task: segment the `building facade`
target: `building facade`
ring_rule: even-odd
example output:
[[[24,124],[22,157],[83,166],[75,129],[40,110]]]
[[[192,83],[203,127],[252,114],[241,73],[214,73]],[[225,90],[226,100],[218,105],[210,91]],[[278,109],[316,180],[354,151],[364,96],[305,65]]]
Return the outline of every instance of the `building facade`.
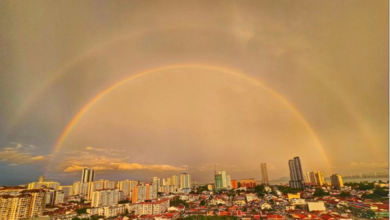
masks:
[[[86,168],[85,167],[82,171],[81,183],[93,182],[95,177],[95,171],[92,169]]]
[[[323,172],[319,171],[311,171],[313,172],[309,172],[309,180],[310,180],[309,182],[313,185],[321,186],[324,185],[325,181]]]
[[[342,176],[338,174],[334,174],[330,176],[331,180],[331,186],[337,189],[339,189],[344,186]]]
[[[5,194],[0,196],[0,220],[18,220],[21,218],[30,218],[37,217],[43,214],[43,212],[45,205],[45,194],[44,190],[39,190],[36,189],[32,190],[27,190],[21,191],[19,195],[7,195]]]
[[[289,184],[291,188],[295,188],[304,189],[304,178],[302,170],[301,162],[299,157],[294,157],[294,159],[289,160],[288,165],[289,165],[290,175],[290,179]]]
[[[269,184],[268,174],[267,169],[266,163],[261,163],[261,169],[262,183],[263,185],[268,186]]]
[[[103,189],[101,190],[97,190],[93,192],[93,194],[91,206],[92,207],[109,206],[118,204],[119,196],[119,190],[117,189]]]
[[[191,189],[192,185],[191,187],[191,175],[187,173],[184,173],[180,174],[180,189]]]
[[[146,200],[150,200],[157,199],[157,189],[155,186],[148,184],[141,184],[143,185],[138,185],[133,188],[132,193],[132,203],[136,203],[143,202]]]

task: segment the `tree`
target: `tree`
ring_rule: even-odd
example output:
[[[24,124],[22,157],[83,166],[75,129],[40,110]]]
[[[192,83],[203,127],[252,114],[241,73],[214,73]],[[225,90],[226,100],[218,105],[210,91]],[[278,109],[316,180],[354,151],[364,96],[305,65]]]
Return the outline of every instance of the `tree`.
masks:
[[[373,193],[381,197],[387,197],[389,194],[389,192],[384,190],[383,188],[376,188]]]
[[[120,215],[122,216],[127,216],[129,213],[128,209],[125,209],[125,212]]]
[[[301,189],[294,188],[283,186],[278,186],[278,190],[284,194],[293,193],[297,193],[301,191]]]
[[[374,183],[372,182],[373,183],[363,182],[348,182],[343,185],[348,186],[349,186],[353,188],[357,188],[361,190],[367,190],[374,189],[375,187]]]
[[[366,211],[361,215],[365,218],[371,219],[375,218],[375,212],[371,210],[368,210]]]
[[[182,200],[177,197],[173,199],[170,201],[171,206],[177,206],[175,207],[182,205],[184,205],[187,209],[189,206],[186,202]]]
[[[265,189],[264,185],[256,185],[254,189],[257,194],[261,197],[265,195],[264,191]]]
[[[188,216],[184,218],[178,218],[178,220],[237,220],[239,219],[235,216]]]
[[[389,194],[390,193],[382,188],[376,188],[373,192],[372,194],[364,194],[363,193],[362,198],[366,199],[379,200],[386,198],[387,197],[388,197]]]
[[[208,185],[203,185],[205,186],[199,186],[198,189],[199,194],[200,193],[204,191],[208,191]]]
[[[129,202],[131,201],[127,200],[121,200],[123,201],[119,201],[118,204],[130,203]]]
[[[88,213],[86,212],[87,208],[82,208],[80,209],[76,209],[76,213],[79,214],[81,214]]]
[[[345,191],[341,192],[338,196],[339,197],[345,198],[346,197],[351,197],[351,194],[348,192],[343,192]]]
[[[322,189],[316,189],[313,195],[317,197],[320,197],[329,195],[330,194],[326,192]]]

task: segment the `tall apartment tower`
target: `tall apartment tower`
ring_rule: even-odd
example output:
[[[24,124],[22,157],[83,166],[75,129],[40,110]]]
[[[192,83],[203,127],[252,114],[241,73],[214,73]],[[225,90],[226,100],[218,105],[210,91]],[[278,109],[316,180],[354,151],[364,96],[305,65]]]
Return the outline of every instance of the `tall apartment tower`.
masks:
[[[266,163],[261,163],[261,170],[262,180],[262,184],[268,186],[269,184],[268,174],[267,170]]]
[[[180,175],[180,188],[183,189],[191,189],[191,175],[187,173],[183,173],[181,174]]]
[[[324,175],[323,172],[319,171],[313,171],[309,173],[309,177],[310,181],[309,182],[314,185],[321,186],[325,183]]]
[[[174,190],[176,191],[177,188],[178,190],[181,186],[180,185],[180,179],[179,175],[172,175],[171,180],[171,185],[172,185]]]
[[[45,202],[46,194],[44,190],[38,189],[29,190],[17,191],[7,193],[7,191],[3,192],[0,192],[0,220],[18,220],[22,218],[24,219],[26,218],[31,219],[43,215],[43,211],[45,207]]]
[[[85,168],[84,168],[82,172],[81,184],[82,183],[93,182],[94,180],[95,174],[93,169]]]
[[[217,191],[223,188],[222,174],[218,174],[220,173],[216,174],[215,175],[215,184],[214,189]]]
[[[295,188],[304,189],[304,178],[302,170],[301,162],[299,157],[294,157],[294,159],[289,160],[288,165],[289,165],[290,175],[290,179],[289,184],[291,188]]]
[[[226,182],[227,180],[227,188],[228,190],[232,189],[231,180],[231,176],[229,175],[227,175],[226,180],[227,178]]]
[[[343,183],[342,176],[338,174],[333,174],[331,177],[331,183],[332,187],[339,189],[344,186]]]
[[[158,190],[160,186],[160,178],[158,177],[153,177],[152,181],[152,185],[156,187]]]

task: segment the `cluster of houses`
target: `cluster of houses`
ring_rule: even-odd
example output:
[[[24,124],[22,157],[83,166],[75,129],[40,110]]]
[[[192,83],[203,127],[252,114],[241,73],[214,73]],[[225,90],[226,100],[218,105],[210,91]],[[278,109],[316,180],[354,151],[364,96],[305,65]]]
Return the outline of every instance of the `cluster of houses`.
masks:
[[[370,190],[357,190],[346,187],[338,190],[324,188],[326,196],[313,196],[315,189],[308,188],[303,192],[282,194],[275,186],[272,193],[267,193],[262,196],[260,196],[252,190],[243,191],[239,190],[234,192],[230,191],[222,192],[215,194],[211,191],[205,191],[197,193],[170,195],[172,194],[161,194],[158,199],[136,203],[126,203],[100,207],[86,207],[86,213],[77,215],[79,218],[88,217],[95,215],[121,220],[133,220],[137,219],[148,220],[163,220],[202,216],[236,217],[242,220],[282,220],[286,219],[295,220],[351,220],[357,217],[379,219],[388,219],[389,215],[389,203],[385,201],[380,202],[367,199],[363,199],[362,195],[370,193]],[[71,210],[83,208],[79,206],[75,207],[74,203],[68,204],[61,204],[60,210],[68,213],[49,219],[54,220],[70,220],[76,216]],[[350,196],[342,197],[338,196],[343,192],[348,192]],[[180,203],[174,203],[171,201],[180,201]]]

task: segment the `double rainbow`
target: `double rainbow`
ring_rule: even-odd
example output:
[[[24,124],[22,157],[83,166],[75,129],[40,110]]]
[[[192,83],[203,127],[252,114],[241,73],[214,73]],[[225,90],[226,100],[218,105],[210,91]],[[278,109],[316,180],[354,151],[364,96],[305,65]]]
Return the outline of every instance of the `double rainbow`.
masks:
[[[96,103],[107,95],[128,82],[151,74],[156,74],[161,71],[177,69],[183,68],[202,69],[211,70],[219,72],[223,74],[233,75],[242,78],[255,85],[260,87],[268,92],[281,102],[293,112],[293,113],[310,133],[314,139],[317,146],[325,161],[328,166],[330,166],[330,163],[323,146],[320,141],[317,135],[313,129],[307,121],[298,110],[285,98],[281,95],[275,91],[271,89],[266,86],[261,82],[240,72],[213,66],[202,65],[196,64],[185,64],[181,65],[174,65],[151,69],[146,71],[135,74],[129,77],[125,78],[118,82],[110,86],[92,99],[77,113],[67,125],[58,139],[52,152],[52,155],[55,155],[63,145],[64,142],[70,133],[77,123],[88,111]]]

